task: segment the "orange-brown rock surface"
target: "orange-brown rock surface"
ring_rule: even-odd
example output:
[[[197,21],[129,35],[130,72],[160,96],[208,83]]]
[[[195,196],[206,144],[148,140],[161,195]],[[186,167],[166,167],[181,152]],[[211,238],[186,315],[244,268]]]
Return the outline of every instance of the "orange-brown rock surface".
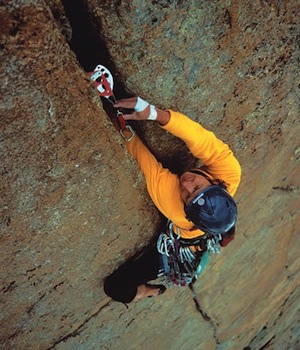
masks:
[[[1,282],[0,349],[102,349],[118,349],[280,350],[300,348],[299,275],[299,167],[300,142],[299,111],[299,2],[262,0],[248,1],[125,1],[25,1],[0,1],[1,164]],[[179,110],[211,129],[232,147],[243,168],[243,179],[236,196],[239,207],[238,237],[220,255],[212,258],[209,265],[194,287],[212,322],[205,322],[195,309],[190,291],[185,288],[171,288],[161,296],[125,306],[106,297],[102,289],[104,277],[149,242],[161,227],[162,219],[148,197],[143,178],[105,112],[85,72],[93,68],[98,62],[108,65],[116,75],[118,97],[137,93],[161,107]],[[151,122],[135,126],[158,158],[175,171],[193,162],[184,145]]]

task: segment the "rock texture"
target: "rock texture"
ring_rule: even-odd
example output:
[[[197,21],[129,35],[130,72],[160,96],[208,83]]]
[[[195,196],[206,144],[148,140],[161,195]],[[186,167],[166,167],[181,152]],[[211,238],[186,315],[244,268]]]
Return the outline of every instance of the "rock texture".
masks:
[[[218,350],[299,349],[299,294],[299,153],[299,30],[298,25],[299,1],[244,0],[236,1],[101,1],[90,0],[75,2],[54,0],[46,2],[42,0],[0,2],[1,24],[0,52],[1,126],[1,288],[0,349],[184,349]],[[196,313],[189,290],[172,288],[159,298],[146,300],[126,307],[107,298],[102,290],[102,283],[105,276],[150,241],[163,221],[149,199],[139,170],[127,153],[123,144],[106,114],[85,73],[100,61],[112,68],[117,77],[117,95],[139,94],[159,106],[179,110],[211,129],[232,147],[243,167],[243,180],[236,196],[240,212],[237,239],[217,257],[213,259],[195,286],[203,307],[213,320],[208,324]],[[149,122],[136,126],[157,157],[174,171],[182,170],[194,162],[182,143]]]

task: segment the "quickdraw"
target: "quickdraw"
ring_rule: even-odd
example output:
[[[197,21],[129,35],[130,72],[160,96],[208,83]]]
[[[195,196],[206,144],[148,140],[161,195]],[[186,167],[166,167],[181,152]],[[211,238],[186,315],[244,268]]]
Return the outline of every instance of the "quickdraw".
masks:
[[[117,102],[113,90],[114,82],[113,77],[111,73],[107,68],[102,65],[97,65],[93,72],[88,73],[91,79],[94,83],[97,91],[100,96],[106,98],[113,106]],[[120,128],[120,133],[123,138],[128,142],[134,137],[135,133],[131,126],[127,124],[121,111],[117,109],[116,112],[117,121]],[[125,136],[124,131],[126,130],[130,131],[130,136]]]

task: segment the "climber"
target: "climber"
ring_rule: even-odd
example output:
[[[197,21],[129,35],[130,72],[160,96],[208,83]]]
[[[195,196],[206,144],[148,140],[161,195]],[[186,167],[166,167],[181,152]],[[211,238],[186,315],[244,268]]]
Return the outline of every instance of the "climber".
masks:
[[[159,295],[166,290],[165,284],[169,285],[174,284],[181,286],[188,285],[198,276],[203,266],[201,262],[208,254],[217,253],[234,238],[237,215],[237,209],[236,204],[232,197],[236,191],[240,181],[241,171],[239,163],[227,145],[220,140],[211,132],[181,113],[170,110],[163,110],[151,105],[140,97],[134,97],[117,101],[114,107],[129,110],[128,114],[124,114],[124,120],[150,120],[158,122],[162,128],[183,140],[194,156],[201,161],[202,166],[196,169],[192,169],[180,175],[175,175],[162,166],[134,132],[124,131],[128,151],[137,161],[144,175],[149,194],[155,205],[168,220],[165,230],[159,236],[155,245],[136,259],[127,262],[105,279],[104,287],[105,293],[115,300],[125,303]],[[148,283],[160,277],[165,279],[163,284],[152,284]],[[126,138],[127,132],[130,137]]]

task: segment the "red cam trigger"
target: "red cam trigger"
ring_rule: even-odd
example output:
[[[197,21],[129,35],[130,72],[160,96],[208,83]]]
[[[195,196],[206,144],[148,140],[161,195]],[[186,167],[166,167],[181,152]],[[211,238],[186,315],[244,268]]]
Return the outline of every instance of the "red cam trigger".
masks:
[[[113,96],[113,92],[108,81],[107,80],[105,76],[105,74],[100,71],[96,71],[88,73],[94,82],[99,95],[103,97],[109,98],[109,97]]]
[[[104,73],[100,70],[95,70],[95,71],[88,73],[91,79],[92,80],[93,80],[99,95],[106,98],[113,104],[117,102],[109,82],[108,81]],[[123,131],[127,129],[126,121],[125,120],[123,116],[123,113],[118,110],[117,111],[117,119],[119,126]]]

